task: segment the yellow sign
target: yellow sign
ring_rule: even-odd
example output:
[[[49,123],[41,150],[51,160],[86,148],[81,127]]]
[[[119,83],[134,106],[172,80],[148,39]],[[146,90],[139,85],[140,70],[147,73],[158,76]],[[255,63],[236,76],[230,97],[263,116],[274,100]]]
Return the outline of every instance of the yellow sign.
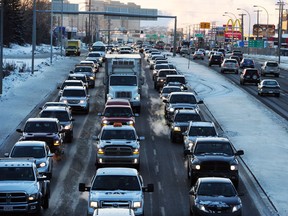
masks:
[[[237,18],[234,22],[232,19],[229,19],[226,25],[225,31],[228,31],[229,29],[229,25],[231,21],[232,31],[235,31],[236,28],[240,28],[239,29],[241,33],[242,31],[241,27],[240,29],[241,25],[241,21],[238,19]],[[238,23],[238,27],[236,27],[237,25]]]
[[[210,29],[210,22],[201,22],[200,24],[200,28],[203,29]]]

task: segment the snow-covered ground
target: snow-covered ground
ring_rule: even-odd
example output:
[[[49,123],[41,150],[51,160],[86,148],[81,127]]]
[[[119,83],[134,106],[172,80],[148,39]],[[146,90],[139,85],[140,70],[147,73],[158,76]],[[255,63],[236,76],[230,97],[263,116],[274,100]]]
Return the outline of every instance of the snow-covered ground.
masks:
[[[288,139],[288,126],[287,121],[277,115],[243,90],[230,82],[223,76],[208,67],[202,66],[191,60],[188,69],[188,60],[181,57],[175,57],[169,57],[169,61],[175,63],[180,71],[185,74],[190,86],[196,92],[213,114],[224,131],[226,136],[230,138],[236,148],[245,150],[245,154],[243,158],[277,209],[280,215],[284,216],[288,214],[286,182],[288,178],[288,166],[286,166],[286,160],[288,153],[287,141]],[[33,75],[28,72],[16,72],[3,80],[3,93],[0,99],[0,143],[2,143],[10,133],[14,132],[18,125],[40,101],[45,99],[66,77],[71,69],[69,65],[74,65],[78,61],[74,58],[62,57],[54,54],[52,64],[50,64],[50,58],[37,60],[37,71]],[[24,55],[31,56],[31,48],[26,48],[17,47],[16,51],[4,49],[4,61],[6,56]],[[265,56],[250,56],[255,59],[273,59],[278,60],[278,57]],[[288,59],[285,57],[281,57],[281,67],[288,68]],[[42,52],[50,47],[42,48]]]

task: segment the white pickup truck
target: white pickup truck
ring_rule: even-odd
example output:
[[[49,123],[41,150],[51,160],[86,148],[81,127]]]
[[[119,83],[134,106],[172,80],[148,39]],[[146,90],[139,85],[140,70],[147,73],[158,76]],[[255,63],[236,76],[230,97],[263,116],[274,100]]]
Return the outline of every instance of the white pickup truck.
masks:
[[[83,192],[88,191],[89,193],[88,202],[88,206],[87,215],[92,215],[95,210],[102,208],[130,208],[134,210],[135,215],[144,215],[144,192],[154,192],[154,184],[148,184],[145,187],[141,176],[136,169],[132,168],[117,168],[113,167],[109,168],[99,168],[96,173],[92,179],[91,186],[87,187],[84,182],[79,184],[79,191]]]

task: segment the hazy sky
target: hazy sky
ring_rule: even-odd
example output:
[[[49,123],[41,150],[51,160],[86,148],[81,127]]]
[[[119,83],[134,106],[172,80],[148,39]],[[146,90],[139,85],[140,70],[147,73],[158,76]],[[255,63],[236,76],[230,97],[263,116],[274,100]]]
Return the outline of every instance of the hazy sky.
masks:
[[[259,13],[259,24],[267,24],[267,12],[263,8],[263,7],[268,11],[269,17],[269,24],[273,24],[278,25],[278,17],[279,13],[277,9],[280,7],[275,4],[279,1],[273,0],[204,0],[118,0],[123,3],[132,2],[138,5],[141,5],[141,8],[155,8],[162,11],[163,14],[168,15],[177,16],[178,27],[182,27],[186,28],[190,25],[192,26],[201,22],[216,22],[216,26],[221,26],[224,24],[226,24],[230,16],[234,19],[236,18],[231,14],[226,14],[229,16],[223,16],[224,12],[229,12],[235,14],[238,19],[240,13],[246,13],[245,11],[237,10],[237,8],[241,8],[246,10],[250,13],[251,21],[251,29],[253,24],[257,24],[257,14],[256,10],[262,10]],[[244,18],[244,25],[249,25],[249,17],[247,14]],[[157,21],[151,22],[152,25],[157,25]],[[258,5],[262,7],[256,8],[252,5]],[[284,9],[288,7],[288,6],[284,6]]]

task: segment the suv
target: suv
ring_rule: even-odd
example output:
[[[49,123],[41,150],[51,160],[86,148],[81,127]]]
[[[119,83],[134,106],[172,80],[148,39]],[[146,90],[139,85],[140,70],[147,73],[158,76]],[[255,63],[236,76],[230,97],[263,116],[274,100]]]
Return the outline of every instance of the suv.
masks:
[[[174,69],[162,69],[158,70],[158,71],[154,81],[154,88],[159,91],[164,85],[164,84],[166,80],[166,75],[172,75],[172,74],[176,75],[177,73],[178,72]]]
[[[12,213],[16,213],[22,215],[29,213],[39,215],[41,212],[41,206],[44,210],[49,208],[50,188],[50,181],[48,176],[42,176],[38,173],[36,165],[34,162],[34,159],[10,159],[6,159],[0,159],[0,190],[1,204],[0,213],[3,214]]]
[[[123,125],[123,127],[120,123],[116,123],[112,125],[103,126],[100,133],[96,138],[97,143],[96,163],[94,164],[98,167],[105,165],[129,165],[139,169],[140,165],[140,145],[139,141],[144,140],[144,137],[137,137],[136,129],[132,126]]]
[[[88,80],[86,75],[85,74],[75,73],[70,73],[68,76],[67,80],[80,80],[84,83],[87,88],[88,88]]]
[[[240,75],[240,84],[243,85],[246,83],[253,83],[257,85],[260,83],[260,75],[258,71],[258,69],[254,68],[245,68]]]
[[[64,132],[61,125],[59,120],[56,118],[29,118],[26,122],[23,130],[19,129],[16,129],[17,132],[22,133],[22,135],[19,140],[20,141],[33,140],[45,141],[48,145],[52,152],[56,154],[63,154],[62,147],[64,136]]]
[[[140,116],[137,114],[134,115],[133,111],[130,105],[106,105],[103,112],[102,113],[98,113],[98,116],[102,116],[101,125],[102,126],[108,125],[112,125],[117,122],[122,124],[134,126],[135,124],[135,117],[133,116]]]
[[[179,139],[182,143],[183,139],[183,132],[185,132],[186,131],[190,121],[200,121],[203,119],[197,109],[180,109],[175,111],[174,117],[172,120],[170,134],[170,138],[172,142],[177,142]]]
[[[187,90],[188,89],[187,85],[187,81],[186,80],[185,75],[182,75],[178,74],[176,75],[166,75],[166,80],[164,85],[166,85],[170,83],[174,83],[172,84],[174,85],[181,86],[179,87],[183,90]]]
[[[87,215],[92,215],[95,210],[103,208],[110,208],[116,206],[120,208],[130,208],[134,210],[135,215],[144,215],[144,192],[154,192],[154,185],[152,184],[144,185],[142,177],[135,168],[99,168],[92,179],[90,187],[87,187],[84,182],[79,184],[79,192],[89,192],[88,203]]]
[[[86,65],[76,65],[73,71],[70,71],[71,74],[83,74],[87,77],[88,83],[88,87],[90,88],[94,88],[95,86],[95,81],[96,77],[94,68],[92,66]]]
[[[65,141],[71,143],[73,139],[73,130],[74,128],[73,123],[74,119],[73,119],[71,111],[69,108],[57,106],[49,106],[44,109],[39,113],[39,117],[42,118],[57,118],[62,126],[65,136]]]
[[[222,56],[220,55],[218,55],[214,54],[210,56],[209,61],[209,66],[216,65],[218,65],[220,67],[223,60]]]
[[[60,102],[64,102],[68,104],[74,112],[75,111],[83,111],[87,114],[89,113],[90,101],[90,97],[87,92],[87,90],[85,87],[75,86],[66,86],[63,90],[62,94],[59,100]]]
[[[194,144],[196,140],[196,138],[203,137],[217,137],[218,135],[216,128],[214,123],[209,121],[192,121],[194,122],[189,122],[189,124],[186,131],[183,133],[184,147],[184,151],[192,147]]]
[[[266,76],[267,74],[271,75],[269,74],[276,76],[274,77],[279,77],[280,73],[280,69],[278,63],[275,61],[265,61],[263,65],[261,67],[260,71],[262,76]]]
[[[64,87],[69,86],[81,86],[86,88],[87,87],[83,82],[82,80],[65,80],[62,84],[62,85],[56,88],[59,89],[59,94],[58,92],[59,99],[61,97]],[[88,92],[88,87],[87,90]]]
[[[227,138],[219,137],[209,137],[204,138],[197,138],[194,145],[188,151],[188,169],[187,173],[190,180],[192,187],[199,177],[225,177],[231,179],[237,189],[239,181],[238,168],[239,163],[236,157],[244,154],[244,150],[239,150],[235,152],[231,143]]]
[[[180,109],[199,109],[198,104],[200,104],[204,102],[202,101],[198,101],[195,94],[192,92],[173,92],[169,94],[167,99],[162,100],[165,104],[164,111],[164,115],[167,120],[172,119],[172,118],[174,115],[175,110]]]
[[[168,63],[164,64],[156,64],[153,69],[152,74],[152,78],[154,81],[157,74],[160,69],[170,69],[170,67]]]
[[[5,153],[5,157],[13,158],[17,159],[18,158],[34,158],[34,161],[38,170],[39,174],[43,175],[47,175],[51,177],[52,178],[53,163],[53,159],[52,158],[54,155],[50,150],[49,146],[43,141],[34,141],[30,140],[32,141],[19,141],[15,143],[10,152],[11,153]]]
[[[221,65],[221,73],[223,73],[227,71],[231,71],[235,73],[236,74],[240,73],[239,72],[239,64],[237,60],[233,59],[224,59],[224,60]]]

